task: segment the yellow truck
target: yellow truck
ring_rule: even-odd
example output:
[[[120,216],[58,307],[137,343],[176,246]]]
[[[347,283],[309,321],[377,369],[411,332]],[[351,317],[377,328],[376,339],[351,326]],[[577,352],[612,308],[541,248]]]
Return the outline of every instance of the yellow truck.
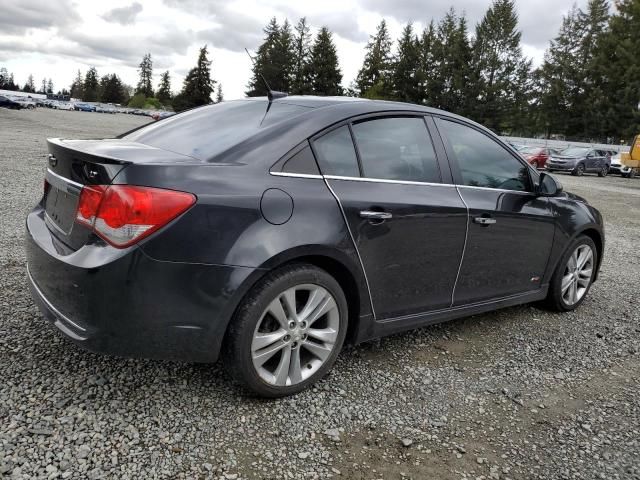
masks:
[[[622,166],[621,171],[621,175],[628,178],[631,178],[640,173],[640,135],[637,135],[634,139],[631,145],[630,151],[621,153],[620,159]]]

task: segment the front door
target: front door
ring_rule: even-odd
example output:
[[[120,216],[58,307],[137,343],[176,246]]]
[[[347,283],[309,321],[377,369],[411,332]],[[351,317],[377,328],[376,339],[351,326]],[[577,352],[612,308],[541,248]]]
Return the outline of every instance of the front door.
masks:
[[[316,139],[313,145],[327,183],[341,205],[359,253],[369,285],[376,318],[386,319],[450,307],[454,285],[464,245],[467,217],[466,208],[453,185],[442,184],[439,164],[424,119],[420,117],[383,117],[358,122],[340,127]]]
[[[480,130],[461,122],[438,119],[437,126],[445,144],[459,192],[469,209],[469,227],[464,257],[454,295],[454,306],[465,305],[532,291],[540,288],[552,247],[554,232],[554,218],[548,200],[533,193],[531,176],[533,172],[524,163],[494,139]]]

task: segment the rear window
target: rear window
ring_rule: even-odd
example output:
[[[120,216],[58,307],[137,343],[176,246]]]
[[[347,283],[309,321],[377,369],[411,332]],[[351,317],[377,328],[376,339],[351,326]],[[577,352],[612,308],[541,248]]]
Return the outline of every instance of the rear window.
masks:
[[[189,156],[201,160],[210,160],[218,154],[258,133],[261,129],[308,111],[308,107],[278,102],[273,103],[267,111],[268,102],[259,100],[242,100],[225,102],[188,111],[162,120],[144,127],[124,136],[124,139]]]

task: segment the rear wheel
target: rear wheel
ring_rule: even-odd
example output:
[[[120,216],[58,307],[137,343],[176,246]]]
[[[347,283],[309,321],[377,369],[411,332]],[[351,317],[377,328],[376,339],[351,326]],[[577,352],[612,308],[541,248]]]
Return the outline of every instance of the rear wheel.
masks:
[[[343,292],[336,280],[325,271],[309,264],[299,264],[285,267],[270,274],[247,295],[230,326],[225,341],[223,355],[226,368],[235,380],[254,394],[274,398],[298,393],[322,378],[332,366],[343,344],[347,328],[347,303]]]
[[[596,271],[597,261],[597,250],[592,239],[582,234],[569,247],[561,259],[552,278],[546,302],[549,307],[558,311],[571,311],[578,307],[584,300],[591,286]]]
[[[608,173],[609,169],[608,166],[604,165],[598,173],[598,176],[601,177],[606,177]]]

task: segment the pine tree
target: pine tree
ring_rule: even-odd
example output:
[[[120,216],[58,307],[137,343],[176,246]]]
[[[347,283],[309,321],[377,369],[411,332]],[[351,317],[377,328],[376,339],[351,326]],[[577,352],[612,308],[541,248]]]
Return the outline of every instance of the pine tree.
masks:
[[[41,84],[41,89],[39,93],[46,94],[47,88],[47,83],[46,78],[43,78]]]
[[[420,67],[420,43],[414,34],[412,24],[408,23],[404,28],[401,37],[398,41],[398,48],[396,56],[394,60],[392,77],[393,93],[394,98],[401,101],[416,103],[421,103],[423,96],[418,71]]]
[[[609,19],[608,28],[601,36],[598,42],[594,61],[595,81],[594,87],[600,94],[601,131],[604,136],[612,138],[617,144],[620,140],[628,143],[640,130],[640,112],[639,108],[640,92],[640,59],[638,55],[640,48],[640,38],[637,34],[640,29],[640,0],[621,0],[616,3],[616,11]]]
[[[71,98],[83,99],[83,92],[84,88],[82,75],[79,69],[70,88],[70,94]]]
[[[281,30],[274,16],[270,21],[263,31],[265,35],[264,40],[258,49],[254,58],[253,71],[252,77],[247,87],[246,95],[250,97],[267,95],[267,91],[262,78],[266,80],[271,88],[275,90],[283,90],[284,79],[285,73],[282,65],[277,64]]]
[[[224,97],[222,89],[222,85],[220,82],[217,87],[215,103],[220,103],[224,101]]]
[[[430,23],[425,29],[422,34],[418,46],[418,64],[416,73],[418,86],[420,90],[420,99],[418,103],[424,103],[433,106],[434,104],[432,90],[434,83],[433,79],[434,75],[435,63],[436,28],[432,19]]]
[[[200,49],[196,67],[191,69],[185,78],[182,91],[174,100],[173,104],[176,111],[179,111],[211,103],[211,96],[214,91],[216,81],[211,78],[211,66],[212,62],[208,58],[207,44]]]
[[[82,98],[84,101],[93,102],[98,101],[99,97],[99,82],[97,70],[92,66],[87,72],[83,84],[83,93]]]
[[[153,68],[152,69],[153,64],[150,53],[144,54],[144,56],[142,61],[139,66],[139,81],[137,86],[136,93],[140,93],[149,98],[154,96],[152,84]]]
[[[120,79],[116,74],[102,76],[100,88],[101,94],[100,101],[107,103],[121,104],[126,103],[126,98],[123,84]]]
[[[365,58],[356,79],[356,84],[361,96],[369,98],[389,98],[391,95],[391,79],[392,57],[391,50],[392,42],[387,28],[386,21],[382,20],[377,28],[376,34],[371,36],[366,48]]]
[[[497,132],[509,132],[520,131],[523,127],[523,115],[527,112],[531,61],[523,57],[520,44],[521,34],[517,29],[518,21],[513,0],[495,0],[477,26],[473,49],[473,78],[476,107],[472,113],[474,119]]]
[[[23,88],[23,92],[30,93],[35,93],[36,89],[35,88],[35,84],[34,79],[32,74],[30,74]]]
[[[328,96],[342,95],[342,89],[341,85],[342,77],[338,62],[338,58],[336,46],[333,42],[332,34],[327,27],[322,27],[318,33],[311,49],[309,64],[310,68],[310,77],[312,92],[317,95]]]
[[[49,78],[47,84],[46,92],[49,94],[53,94],[54,88],[53,82],[51,78]]]
[[[170,104],[172,98],[170,74],[169,71],[165,71],[165,72],[161,74],[160,83],[157,90],[156,94],[156,98],[164,105]]]
[[[432,70],[429,80],[428,89],[429,93],[428,100],[429,105],[462,115],[468,115],[468,106],[471,100],[469,96],[469,85],[471,52],[468,39],[467,24],[464,16],[458,16],[452,7],[439,23],[436,29],[432,47],[433,51],[432,57],[433,63],[425,67]]]
[[[311,69],[309,63],[311,37],[310,28],[307,22],[306,17],[302,17],[294,28],[295,32],[293,37],[294,62],[293,66],[291,84],[291,94],[303,95],[311,93],[311,82],[310,78]]]

